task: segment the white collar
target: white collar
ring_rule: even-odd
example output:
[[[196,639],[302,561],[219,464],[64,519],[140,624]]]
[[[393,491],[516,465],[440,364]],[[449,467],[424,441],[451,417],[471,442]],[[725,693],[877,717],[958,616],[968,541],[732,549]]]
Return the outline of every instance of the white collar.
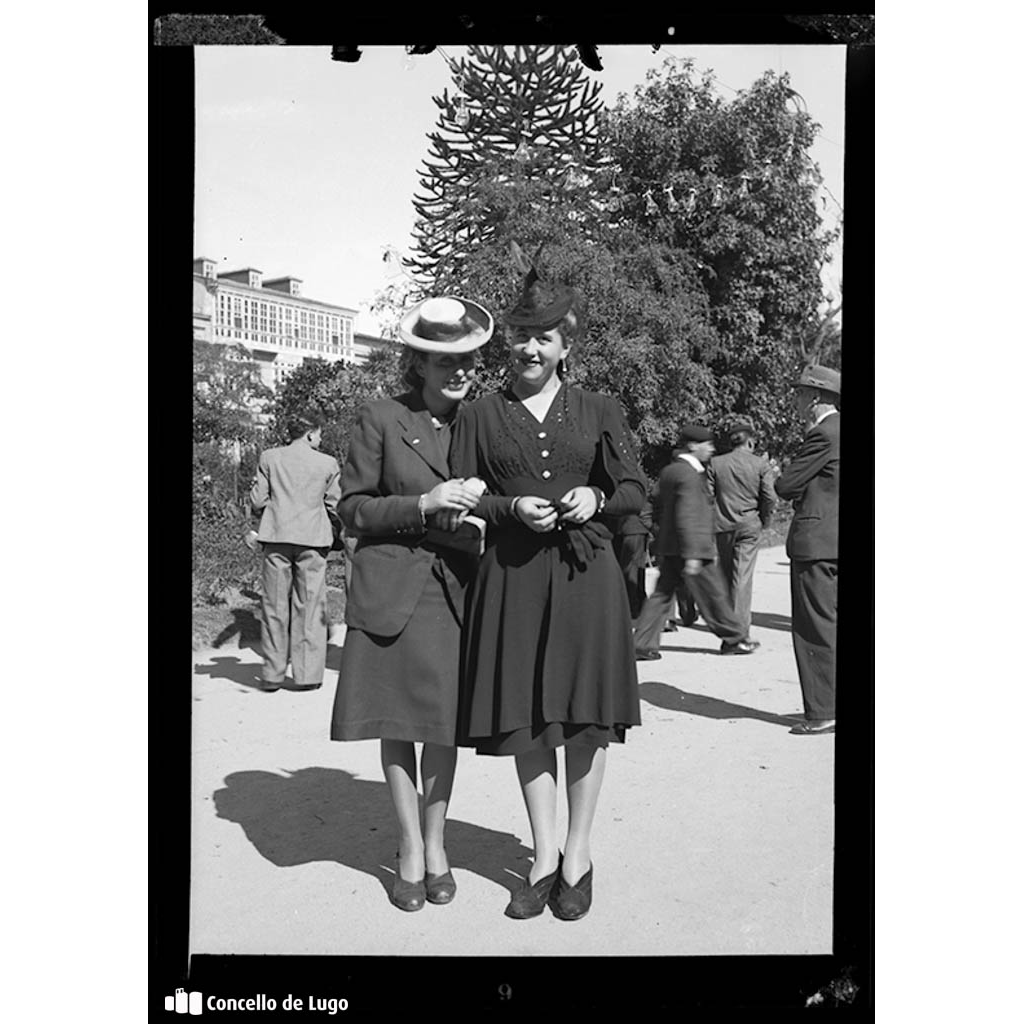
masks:
[[[826,411],[817,418],[813,424],[812,429],[818,425],[826,418],[832,415],[837,415],[839,410],[833,409]]]
[[[705,467],[698,458],[691,453],[687,452],[678,454],[678,459],[687,461],[691,465],[699,472],[701,473],[705,472]]]

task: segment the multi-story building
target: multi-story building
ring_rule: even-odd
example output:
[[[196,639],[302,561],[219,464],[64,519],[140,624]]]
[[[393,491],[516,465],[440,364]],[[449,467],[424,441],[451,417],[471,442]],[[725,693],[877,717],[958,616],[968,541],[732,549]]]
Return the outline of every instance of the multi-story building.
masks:
[[[219,273],[213,260],[196,258],[193,265],[193,337],[217,343],[244,345],[260,365],[263,382],[272,389],[306,358],[320,358],[330,361],[364,362],[371,351],[391,344],[388,340],[354,332],[356,310],[301,296],[301,279],[289,276],[264,280],[261,270],[251,268]]]

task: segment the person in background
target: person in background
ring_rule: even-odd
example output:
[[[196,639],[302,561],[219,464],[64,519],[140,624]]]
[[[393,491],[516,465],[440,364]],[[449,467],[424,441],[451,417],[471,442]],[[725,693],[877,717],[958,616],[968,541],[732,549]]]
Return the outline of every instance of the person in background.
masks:
[[[681,575],[676,593],[677,616],[673,618],[670,613],[663,627],[662,632],[677,632],[679,625],[687,627],[692,626],[700,615],[692,595],[686,588],[686,577]],[[660,530],[661,510],[659,482],[655,481],[649,492],[649,500],[651,512],[652,549],[656,552],[658,548],[657,539]],[[651,563],[657,566],[658,557],[656,553],[651,556]]]
[[[719,563],[734,610],[748,640],[750,636],[753,577],[762,531],[769,526],[776,501],[772,480],[773,474],[767,460],[754,455],[754,427],[750,421],[741,419],[733,423],[728,434],[731,451],[713,457],[707,465],[708,481],[715,501],[715,539]]]
[[[616,525],[613,547],[622,572],[628,596],[631,619],[637,620],[646,597],[646,571],[649,560],[649,543],[651,536],[652,511],[650,502],[646,500],[640,513],[623,516]]]
[[[390,901],[402,911],[419,911],[426,903],[447,904],[455,897],[456,887],[443,841],[457,758],[456,731],[458,708],[459,648],[465,590],[474,571],[476,556],[449,543],[460,518],[476,506],[483,484],[451,474],[448,461],[453,425],[475,377],[476,350],[493,335],[493,318],[480,304],[446,295],[421,302],[403,318],[398,333],[405,346],[400,364],[408,393],[368,403],[359,411],[343,473],[340,513],[348,535],[358,538],[351,560],[351,578],[346,607],[347,628],[330,731],[332,741],[380,739],[381,762],[400,831]],[[423,743],[418,764],[423,793],[422,824],[415,743]]]
[[[790,560],[793,644],[805,711],[805,721],[791,730],[797,736],[835,732],[835,691],[837,622],[840,422],[839,409],[841,373],[822,366],[806,367],[796,384],[795,405],[808,431],[803,442],[774,485],[779,497],[793,501],[794,511],[785,547]]]
[[[312,690],[322,686],[327,650],[326,565],[333,538],[331,519],[340,498],[340,467],[334,458],[319,451],[323,422],[315,415],[294,417],[288,424],[289,445],[263,450],[250,494],[252,510],[260,514],[259,531],[250,531],[244,541],[254,550],[262,545],[261,639],[263,666],[258,688],[270,693],[281,688],[290,661],[296,690]]]
[[[646,487],[618,401],[571,385],[564,379],[570,351],[583,343],[579,299],[572,287],[540,279],[535,267],[529,269],[521,298],[505,316],[514,380],[510,387],[467,405],[456,427],[451,466],[458,475],[481,476],[489,487],[475,513],[488,523],[488,543],[468,602],[463,637],[463,734],[480,754],[514,756],[533,839],[534,862],[525,883],[512,897],[504,912],[515,920],[536,917],[548,906],[559,920],[576,921],[591,909],[594,873],[590,842],[610,742],[624,742],[626,730],[641,721],[628,598],[606,518],[636,514],[642,508]],[[569,825],[562,853],[557,838],[558,748],[563,747]]]
[[[724,655],[744,655],[753,653],[760,644],[748,639],[733,611],[717,564],[713,535],[714,511],[706,480],[705,466],[714,451],[712,432],[702,426],[688,425],[681,432],[679,445],[671,462],[662,470],[659,480],[660,522],[657,543],[660,575],[654,591],[647,599],[636,628],[634,640],[636,660],[656,660],[660,658],[660,635],[683,577],[706,623],[722,641],[720,653]]]

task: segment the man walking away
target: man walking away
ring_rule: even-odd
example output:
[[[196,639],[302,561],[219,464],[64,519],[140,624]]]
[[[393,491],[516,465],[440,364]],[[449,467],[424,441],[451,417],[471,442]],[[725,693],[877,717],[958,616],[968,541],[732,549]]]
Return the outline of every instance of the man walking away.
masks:
[[[805,721],[791,730],[798,736],[835,732],[835,658],[837,627],[839,458],[840,432],[839,402],[841,381],[839,372],[820,366],[807,367],[796,384],[796,405],[799,414],[809,429],[800,448],[775,483],[776,494],[794,502],[794,515],[785,545],[790,561],[793,644],[805,710]]]
[[[728,433],[731,450],[724,454],[713,457],[708,466],[708,478],[715,501],[715,538],[720,567],[724,576],[730,600],[747,639],[750,631],[753,577],[762,530],[769,526],[776,499],[772,481],[772,470],[767,460],[754,455],[753,424],[747,420],[737,420]]]
[[[720,654],[752,654],[759,644],[748,640],[732,609],[715,557],[714,510],[706,479],[705,466],[715,450],[711,432],[702,426],[685,426],[681,432],[680,443],[671,463],[663,469],[659,479],[660,523],[656,545],[660,571],[655,590],[645,601],[637,627],[634,642],[638,661],[659,659],[660,635],[683,576],[706,623],[722,641]]]
[[[317,450],[321,440],[322,422],[316,417],[295,417],[289,425],[290,444],[262,452],[250,496],[254,512],[262,512],[258,533],[252,530],[246,539],[251,548],[259,541],[263,546],[261,639],[263,655],[263,672],[260,688],[269,693],[280,688],[290,659],[296,689],[309,690],[321,686],[325,669],[327,640],[326,603],[326,562],[334,538],[330,518],[340,499],[340,466],[334,458]]]

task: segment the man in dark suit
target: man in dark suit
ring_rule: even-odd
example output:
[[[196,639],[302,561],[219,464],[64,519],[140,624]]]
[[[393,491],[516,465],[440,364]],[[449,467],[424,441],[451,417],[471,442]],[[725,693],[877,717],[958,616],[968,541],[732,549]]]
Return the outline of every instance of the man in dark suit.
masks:
[[[748,420],[738,419],[731,424],[728,435],[732,450],[712,458],[708,466],[708,478],[715,502],[715,539],[719,562],[736,615],[748,639],[750,629],[753,576],[762,529],[768,527],[776,501],[772,480],[772,470],[767,460],[754,455],[753,424]]]
[[[648,551],[651,534],[651,504],[646,500],[640,514],[632,514],[621,518],[616,525],[613,541],[613,548],[623,574],[628,597],[631,617],[635,621],[639,615],[646,597],[645,577],[648,560]]]
[[[322,422],[312,417],[294,417],[289,426],[290,444],[262,451],[250,496],[253,512],[261,512],[259,531],[251,531],[245,541],[252,547],[263,544],[261,641],[263,656],[263,670],[260,688],[268,692],[280,689],[290,660],[296,689],[307,690],[321,687],[325,668],[327,640],[326,601],[326,562],[334,538],[330,518],[334,514],[341,496],[339,463],[332,457],[317,450],[321,440]]]
[[[806,735],[835,732],[835,657],[837,622],[838,556],[838,522],[840,419],[838,408],[841,382],[840,373],[820,365],[806,368],[796,385],[796,403],[799,414],[809,429],[800,448],[774,484],[778,496],[794,501],[794,515],[785,545],[790,561],[793,645],[803,697],[806,720],[792,730],[795,734]]]
[[[646,600],[638,622],[634,640],[637,660],[653,660],[659,658],[660,635],[683,576],[705,621],[715,634],[722,639],[720,654],[751,654],[759,644],[748,640],[732,609],[715,557],[713,530],[714,511],[706,480],[705,465],[715,451],[711,431],[699,426],[687,426],[681,431],[680,444],[672,461],[662,472],[659,479],[660,523],[656,545],[660,571],[656,589]]]

